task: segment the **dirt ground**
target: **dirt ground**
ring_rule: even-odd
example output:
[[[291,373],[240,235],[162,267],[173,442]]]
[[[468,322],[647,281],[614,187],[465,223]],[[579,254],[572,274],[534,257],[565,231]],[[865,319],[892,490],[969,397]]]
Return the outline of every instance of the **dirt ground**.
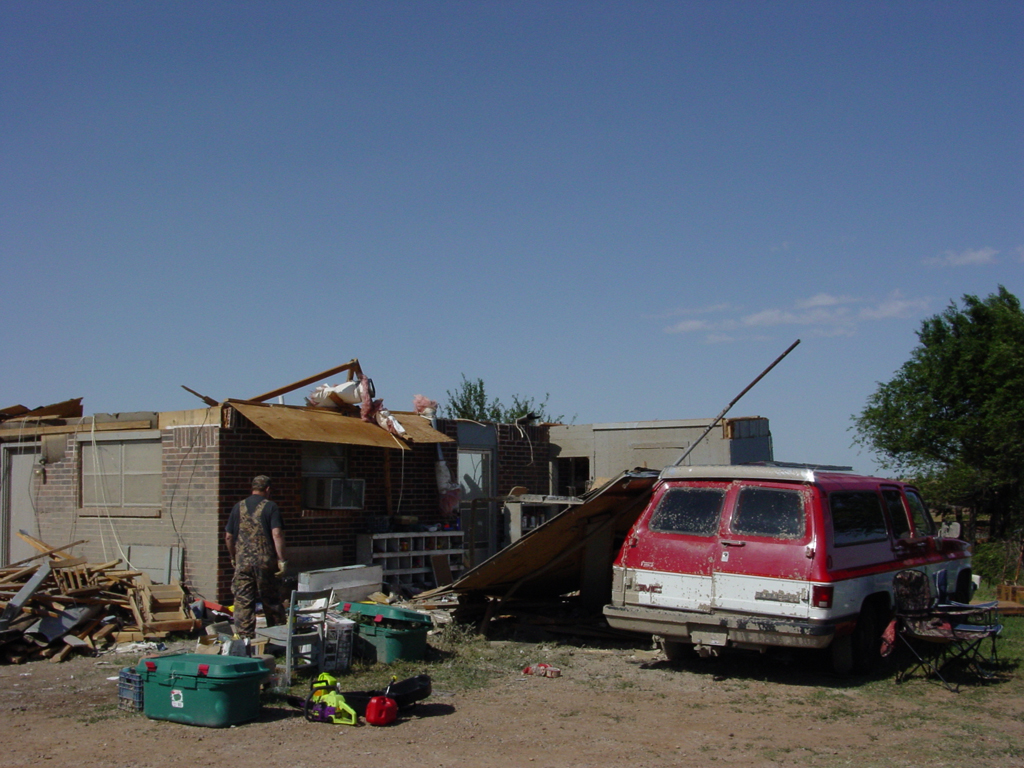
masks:
[[[485,688],[456,692],[434,685],[434,694],[395,724],[381,728],[310,723],[284,703],[265,704],[259,721],[224,729],[198,728],[118,711],[116,677],[120,668],[137,662],[139,653],[72,658],[58,665],[44,661],[0,668],[0,716],[5,766],[65,765],[128,768],[177,765],[257,765],[269,768],[323,768],[327,766],[483,766],[534,765],[555,768],[732,765],[755,766],[1024,766],[1024,696],[1011,671],[995,684],[967,686],[957,695],[921,677],[896,685],[889,670],[869,680],[840,680],[823,673],[813,657],[797,654],[786,657],[730,657],[671,665],[639,639],[634,647],[575,647],[504,643],[495,646],[496,656],[510,667]],[[546,654],[559,662],[563,676],[553,679],[525,676],[507,660],[544,661]]]

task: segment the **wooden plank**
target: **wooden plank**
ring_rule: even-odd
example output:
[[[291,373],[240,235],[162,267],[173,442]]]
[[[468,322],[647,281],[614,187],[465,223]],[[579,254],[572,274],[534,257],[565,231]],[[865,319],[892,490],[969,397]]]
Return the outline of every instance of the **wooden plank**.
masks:
[[[23,421],[44,418],[77,418],[83,415],[82,398],[74,398],[62,402],[36,408],[17,415],[7,421]]]
[[[352,380],[354,374],[362,374],[358,359],[354,358],[347,363],[293,383],[249,399],[253,402],[262,402],[293,391],[344,371],[349,371],[348,380]]]
[[[26,568],[17,571],[4,577],[0,578],[0,583],[5,583],[20,581],[22,577],[30,575],[36,571],[39,566],[37,565]]]
[[[176,611],[156,612],[150,613],[150,624],[159,622],[172,621],[179,621],[186,618],[181,610],[174,610]]]
[[[181,385],[182,388],[199,398],[207,405],[211,407],[215,407],[219,405],[219,402],[210,397],[203,395],[196,391],[184,385]]]
[[[63,661],[71,654],[74,649],[72,645],[66,644],[54,655],[49,660],[52,662],[58,663]]]
[[[142,631],[137,629],[125,629],[114,633],[113,639],[115,643],[133,642],[139,642],[145,640],[146,638]]]
[[[88,559],[84,557],[68,557],[58,560],[52,561],[50,564],[51,569],[55,571],[74,568],[76,569],[80,566],[87,564]]]
[[[140,628],[145,625],[142,612],[139,605],[139,592],[136,590],[132,590],[128,595],[130,607],[136,622]]]
[[[448,555],[432,555],[430,560],[436,587],[446,586],[452,583],[453,577]]]
[[[34,556],[12,563],[8,567],[14,567],[24,565],[38,559],[49,555],[53,555],[65,549],[70,549],[74,547],[88,542],[88,540],[81,540],[64,546],[60,548],[53,548],[45,550]]]
[[[152,420],[136,420],[134,421],[108,422],[84,425],[83,424],[19,429],[0,429],[0,441],[16,439],[20,440],[29,437],[52,434],[63,434],[78,433],[87,434],[94,431],[99,432],[125,430],[152,429]],[[9,420],[6,424],[10,424]]]
[[[144,629],[148,637],[151,632],[163,632],[192,631],[201,623],[197,620],[191,619],[177,619],[179,620],[160,621],[147,623]]]
[[[95,643],[103,640],[118,631],[118,625],[115,623],[109,623],[103,625],[96,631],[92,635],[92,639]]]
[[[97,573],[114,568],[122,562],[118,559],[106,563],[94,565],[90,565],[87,569],[90,573]]]

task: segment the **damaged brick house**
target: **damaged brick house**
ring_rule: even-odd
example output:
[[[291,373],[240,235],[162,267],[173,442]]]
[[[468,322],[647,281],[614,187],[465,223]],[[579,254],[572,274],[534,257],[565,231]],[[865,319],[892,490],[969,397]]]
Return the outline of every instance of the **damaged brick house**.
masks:
[[[454,571],[462,567],[462,550],[474,533],[458,531],[459,508],[450,515],[442,513],[436,468],[440,460],[452,471],[477,466],[478,449],[463,457],[458,441],[460,423],[439,418],[435,424],[415,413],[394,413],[406,432],[401,437],[349,413],[304,406],[269,405],[265,401],[290,389],[286,388],[251,400],[206,401],[207,407],[183,411],[82,415],[81,400],[32,411],[17,406],[0,412],[0,566],[37,554],[16,535],[19,529],[55,546],[84,541],[74,551],[94,562],[136,559],[136,553],[158,551],[179,562],[182,582],[193,595],[230,602],[231,568],[222,533],[232,504],[247,495],[252,476],[268,473],[274,479],[273,498],[282,508],[291,571],[356,564],[361,541],[382,549],[401,546],[398,534],[383,532],[397,527],[429,550],[443,545]],[[489,425],[494,435],[495,452],[488,458],[488,481],[496,488],[527,487],[544,492],[549,487],[547,426]],[[430,562],[409,556],[388,561],[404,584],[431,586]],[[420,529],[439,527],[437,535]]]

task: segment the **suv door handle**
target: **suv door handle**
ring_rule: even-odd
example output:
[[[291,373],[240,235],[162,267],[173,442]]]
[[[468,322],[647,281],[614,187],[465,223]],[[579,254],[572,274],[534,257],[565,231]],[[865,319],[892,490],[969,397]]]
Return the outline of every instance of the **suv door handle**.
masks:
[[[745,546],[746,542],[742,541],[732,540],[724,540],[724,539],[720,542],[725,546],[731,546],[740,547]]]

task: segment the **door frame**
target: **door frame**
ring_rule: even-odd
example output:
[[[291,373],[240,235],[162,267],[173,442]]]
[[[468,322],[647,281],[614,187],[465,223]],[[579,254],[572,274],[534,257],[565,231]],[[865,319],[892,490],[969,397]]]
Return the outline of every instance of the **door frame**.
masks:
[[[17,455],[34,455],[38,457],[42,455],[42,447],[40,442],[23,442],[0,445],[0,566],[6,565],[12,561],[12,548],[15,536],[14,521],[12,517],[12,456]],[[30,498],[34,504],[34,495],[30,493]],[[34,515],[34,528],[38,525]]]

